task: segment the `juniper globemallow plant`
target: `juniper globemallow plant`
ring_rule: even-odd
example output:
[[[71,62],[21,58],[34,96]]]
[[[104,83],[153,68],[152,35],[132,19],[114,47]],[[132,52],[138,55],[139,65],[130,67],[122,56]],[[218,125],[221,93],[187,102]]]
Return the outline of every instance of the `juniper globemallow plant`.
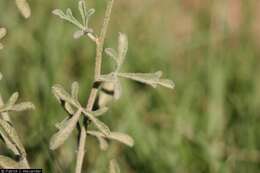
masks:
[[[89,26],[89,21],[96,10],[87,8],[85,0],[80,0],[78,3],[78,8],[81,18],[80,20],[75,17],[71,9],[69,7],[64,13],[62,10],[58,9],[53,10],[53,14],[66,21],[74,25],[77,29],[72,36],[76,39],[86,36],[92,40],[96,46],[95,69],[93,85],[85,108],[78,100],[79,86],[78,82],[74,82],[71,87],[71,91],[67,92],[61,85],[55,85],[52,87],[53,93],[63,108],[68,114],[66,118],[59,123],[55,125],[58,130],[58,132],[53,135],[50,141],[50,149],[55,150],[59,148],[68,138],[74,129],[78,130],[78,147],[75,173],[81,173],[85,153],[86,137],[91,136],[95,137],[99,143],[100,150],[107,150],[109,145],[107,141],[110,140],[115,140],[131,147],[135,144],[133,138],[126,134],[119,132],[113,132],[105,123],[100,120],[101,116],[107,113],[110,107],[103,106],[107,104],[100,104],[97,110],[93,110],[94,103],[102,90],[102,87],[109,85],[113,93],[113,100],[118,100],[122,95],[121,79],[128,79],[152,86],[152,87],[163,86],[174,90],[174,84],[171,80],[162,78],[162,72],[160,71],[149,73],[123,72],[122,67],[125,61],[128,49],[128,39],[125,33],[119,33],[118,38],[118,45],[116,49],[110,48],[105,48],[104,45],[106,35],[114,1],[115,0],[108,0],[104,20],[99,34]],[[115,65],[115,67],[109,74],[102,74],[102,67],[103,53],[105,52]],[[121,172],[117,163],[113,158],[110,163],[110,173],[116,173]],[[94,126],[94,129],[90,129],[89,125],[91,122]]]

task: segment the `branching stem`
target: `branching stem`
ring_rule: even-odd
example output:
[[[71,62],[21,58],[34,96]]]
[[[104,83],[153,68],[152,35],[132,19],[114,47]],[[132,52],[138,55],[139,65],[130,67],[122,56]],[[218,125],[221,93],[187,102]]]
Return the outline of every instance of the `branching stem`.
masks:
[[[103,50],[104,48],[104,43],[109,23],[113,5],[114,1],[115,0],[108,0],[105,15],[103,24],[101,29],[100,36],[96,39],[95,44],[96,42],[96,52],[95,65],[94,84],[96,80],[97,81],[101,73],[102,61]],[[84,158],[85,150],[84,151],[86,140],[86,133],[88,124],[86,122],[81,128],[80,136],[79,140],[77,157],[76,166],[76,172],[74,173],[81,173]],[[98,92],[98,88],[94,87],[92,87],[89,98],[88,97],[87,108],[88,111],[92,111],[96,97]]]

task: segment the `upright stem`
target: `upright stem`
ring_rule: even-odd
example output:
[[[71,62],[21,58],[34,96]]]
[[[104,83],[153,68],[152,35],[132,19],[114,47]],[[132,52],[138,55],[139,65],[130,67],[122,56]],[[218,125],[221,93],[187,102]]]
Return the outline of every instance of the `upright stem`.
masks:
[[[109,23],[113,5],[114,1],[115,0],[108,0],[103,24],[101,29],[100,36],[96,39],[95,44],[96,42],[96,50],[95,67],[94,86],[95,84],[95,80],[96,82],[99,78],[101,74],[102,60],[103,51],[104,47],[104,43]],[[76,169],[75,173],[81,173],[84,158],[85,152],[84,147],[85,149],[86,137],[86,133],[88,124],[84,124],[81,128],[80,137],[78,147],[77,160],[76,165]],[[87,104],[87,109],[88,111],[92,111],[96,97],[97,97],[98,89],[97,87],[93,86],[90,93]]]

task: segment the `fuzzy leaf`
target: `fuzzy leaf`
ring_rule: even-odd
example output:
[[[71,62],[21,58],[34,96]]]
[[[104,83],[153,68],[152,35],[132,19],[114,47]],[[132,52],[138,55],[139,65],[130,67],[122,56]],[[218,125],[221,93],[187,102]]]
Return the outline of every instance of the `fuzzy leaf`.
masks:
[[[10,111],[18,111],[16,112],[21,111],[22,111],[30,109],[35,109],[35,106],[30,102],[21,102],[23,103],[16,104],[11,107]]]
[[[55,134],[51,137],[50,144],[50,149],[53,150],[54,150],[61,146],[66,140],[69,137],[73,130],[76,126],[76,125],[79,120],[81,114],[81,110],[79,110],[68,120],[67,120],[66,124],[67,125],[62,128]]]
[[[158,83],[159,84],[163,86],[168,88],[173,89],[175,88],[175,85],[173,81],[168,79],[160,79]]]
[[[71,117],[68,116],[60,122],[56,123],[55,126],[56,128],[60,130],[61,129],[63,129],[66,125],[67,127],[68,121]]]
[[[21,166],[19,162],[17,162],[14,160],[8,157],[0,155],[0,168],[7,169],[17,169],[21,168]]]
[[[70,104],[78,108],[81,107],[80,103],[72,97],[69,93],[65,91],[63,87],[60,85],[56,85],[52,87],[52,90],[55,96],[59,99],[69,103]]]
[[[4,28],[0,28],[0,39],[1,39],[7,34],[7,30]]]
[[[118,132],[111,132],[108,137],[110,139],[116,140],[122,143],[123,143],[128,146],[131,147],[134,145],[134,141],[133,138],[126,134]]]
[[[76,112],[75,111],[70,104],[66,102],[64,106],[64,107],[68,114],[69,113],[71,115],[72,115]]]
[[[31,15],[31,10],[29,5],[27,1],[25,0],[16,0],[16,3],[17,7],[22,15],[26,18],[29,18]]]
[[[71,93],[72,97],[76,100],[78,100],[79,89],[79,85],[78,82],[73,82],[71,88]]]
[[[124,62],[128,48],[128,40],[126,35],[122,33],[119,33],[118,44],[118,55],[117,63],[118,65],[117,70],[118,72]]]
[[[103,107],[95,111],[92,111],[92,114],[96,117],[98,117],[104,114],[109,110],[108,107]]]
[[[93,135],[92,136],[96,137],[99,143],[100,149],[104,151],[107,150],[108,146],[108,143],[104,137],[105,136],[101,133],[96,131],[87,131],[88,136],[89,135]]]
[[[92,122],[105,136],[108,136],[110,134],[110,130],[106,124],[105,124],[94,116],[91,112],[85,111],[84,112],[84,113]]]
[[[19,93],[17,92],[16,92],[11,95],[13,96],[11,96],[6,104],[12,106],[16,103],[19,97]]]
[[[88,12],[86,6],[86,4],[85,0],[80,0],[78,4],[78,8],[83,22],[84,27],[86,27],[86,17]]]
[[[160,71],[153,73],[119,73],[118,76],[130,79],[143,83],[150,85],[155,88],[159,82],[160,77],[162,76],[162,72]]]
[[[109,173],[120,173],[120,169],[118,164],[116,160],[114,160],[114,159],[110,161],[109,168]]]
[[[25,150],[21,142],[20,141],[18,134],[17,135],[16,131],[11,124],[11,123],[4,120],[0,119],[0,126],[2,133],[4,133],[5,136],[8,137],[9,141],[11,141],[11,143],[15,145],[18,150],[20,154],[24,154],[25,152]]]
[[[15,155],[19,155],[20,154],[16,147],[12,142],[7,136],[5,133],[0,130],[0,134],[3,139],[3,140],[9,150],[10,149]]]
[[[68,8],[66,11],[66,15],[62,10],[58,9],[56,9],[52,11],[53,14],[60,17],[62,19],[68,21],[76,26],[82,30],[84,30],[84,25],[83,27],[81,23],[80,25],[80,23],[73,15],[71,9]]]
[[[66,21],[66,16],[64,12],[63,11],[59,9],[56,9],[52,11],[53,14],[61,18],[61,19],[65,19]]]
[[[116,51],[112,48],[106,48],[105,51],[106,54],[110,57],[116,62],[117,62],[117,59],[118,55]]]

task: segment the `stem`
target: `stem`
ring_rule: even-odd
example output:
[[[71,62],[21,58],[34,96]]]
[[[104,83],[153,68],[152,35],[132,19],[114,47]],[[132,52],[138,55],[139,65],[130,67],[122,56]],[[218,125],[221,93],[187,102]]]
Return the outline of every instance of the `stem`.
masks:
[[[79,144],[78,148],[77,159],[76,168],[75,173],[81,173],[81,171],[83,163],[85,153],[85,149],[86,135],[86,130],[84,126],[82,126],[81,129]]]
[[[87,104],[87,109],[88,111],[92,111],[97,95],[98,91],[98,87],[95,87],[95,81],[97,81],[101,73],[102,62],[102,58],[104,46],[104,43],[109,23],[113,5],[114,1],[115,0],[109,0],[107,4],[104,20],[101,30],[100,35],[95,41],[96,45],[96,51],[95,66],[94,83],[89,96]],[[83,123],[85,124],[81,127],[80,137],[78,147],[77,159],[76,164],[76,172],[74,173],[81,173],[82,165],[83,165],[84,155],[85,154],[84,149],[86,141],[86,132],[88,127],[88,123]],[[87,122],[88,120],[85,116],[84,118],[85,122]]]

